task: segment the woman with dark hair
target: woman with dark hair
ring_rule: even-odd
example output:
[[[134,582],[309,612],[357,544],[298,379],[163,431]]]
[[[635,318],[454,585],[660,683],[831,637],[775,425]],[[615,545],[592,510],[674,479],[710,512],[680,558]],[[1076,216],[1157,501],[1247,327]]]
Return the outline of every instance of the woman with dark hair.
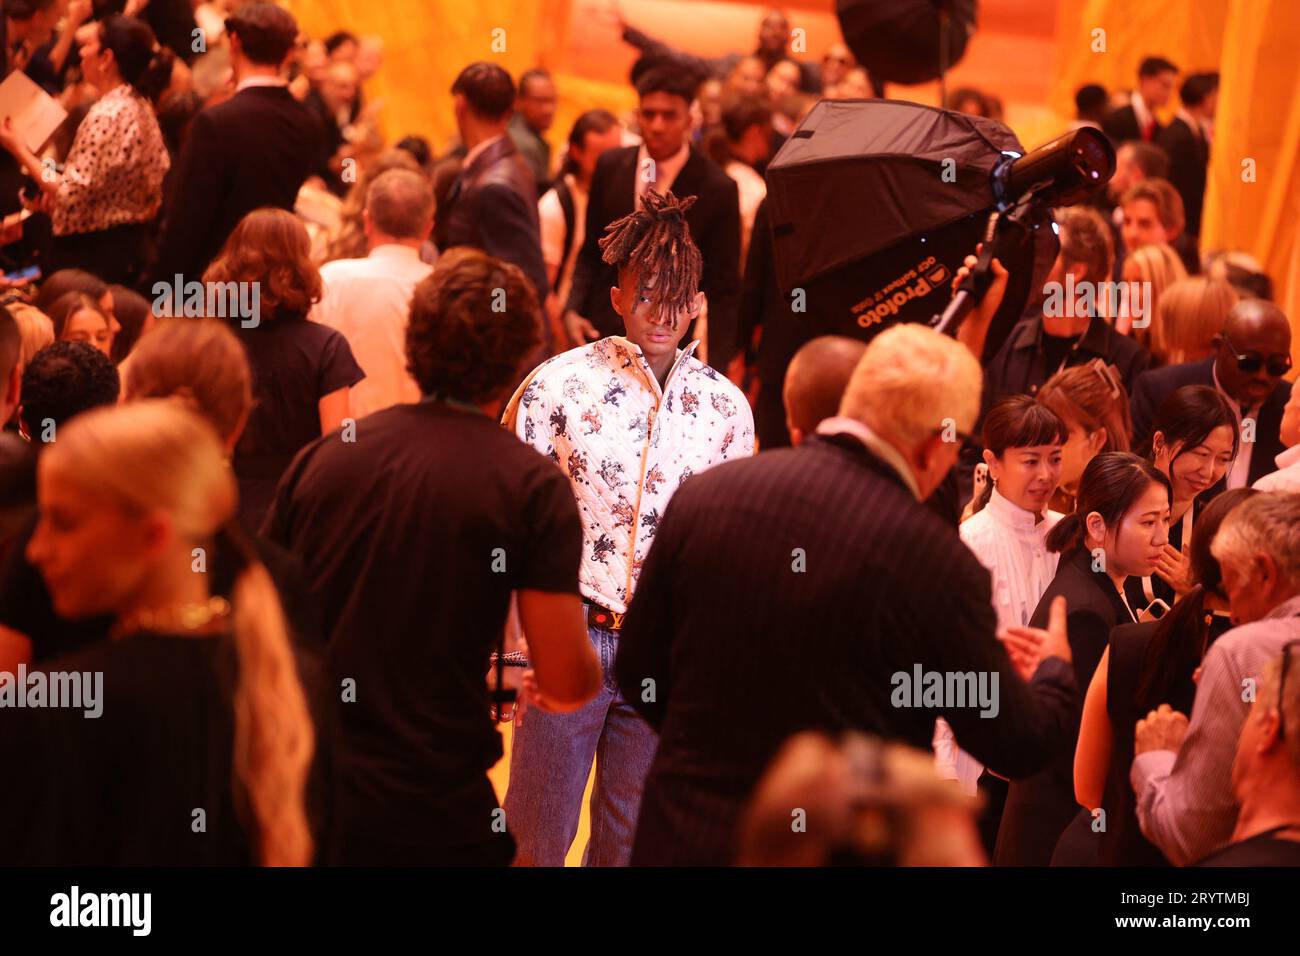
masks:
[[[959,532],[963,541],[989,571],[999,631],[1026,626],[1056,571],[1059,556],[1045,547],[1046,534],[1064,515],[1046,509],[1060,476],[1062,446],[1067,437],[1066,426],[1055,413],[1029,396],[1015,395],[997,402],[986,415],[983,427],[984,459],[991,477],[975,504],[975,514],[960,525]],[[974,793],[982,765],[956,746],[945,721],[936,730],[934,745],[941,775],[957,779],[967,793]]]
[[[203,277],[207,288],[251,288],[258,292],[253,316],[227,317],[246,348],[253,373],[256,404],[232,461],[240,485],[240,521],[251,531],[258,530],[280,477],[296,454],[305,444],[340,427],[350,413],[348,390],[365,377],[344,336],[332,328],[307,320],[309,309],[320,299],[322,288],[319,272],[310,260],[310,240],[303,224],[291,212],[265,207],[248,214],[235,229]]]
[[[1235,412],[1220,392],[1208,386],[1185,386],[1172,393],[1158,409],[1153,425],[1150,447],[1146,449],[1148,459],[1169,478],[1172,491],[1169,540],[1154,575],[1133,578],[1127,585],[1127,596],[1134,609],[1148,609],[1158,598],[1167,607],[1191,588],[1188,579],[1188,558],[1196,514],[1214,492],[1235,458],[1239,447],[1239,430]],[[1158,605],[1149,615],[1155,617],[1165,609]]]
[[[113,315],[117,317],[118,333],[114,336],[111,357],[116,364],[120,364],[131,352],[139,338],[154,325],[154,317],[150,301],[133,290],[120,285],[112,285],[110,290],[113,307]]]
[[[1047,536],[1046,547],[1062,555],[1057,572],[1030,621],[1030,627],[1046,627],[1053,598],[1065,596],[1068,607],[1067,629],[1078,687],[1088,686],[1114,625],[1137,620],[1122,594],[1127,577],[1151,573],[1165,545],[1171,492],[1168,478],[1147,461],[1131,453],[1105,453],[1094,457],[1084,471],[1074,512],[1061,519]],[[1059,838],[1076,813],[1072,773],[1075,743],[1072,738],[1043,772],[1010,784],[994,857],[995,865],[1044,866],[1050,863]]]
[[[174,55],[158,45],[148,24],[134,18],[115,14],[86,30],[80,52],[83,74],[101,95],[79,126],[62,173],[42,162],[7,120],[0,129],[0,142],[42,189],[52,220],[54,241],[43,267],[46,273],[70,266],[82,267],[107,281],[133,285],[145,257],[149,225],[161,207],[163,180],[170,163],[152,105],[170,82]]]
[[[1135,811],[1135,797],[1128,777],[1134,754],[1134,726],[1143,716],[1163,703],[1184,714],[1190,713],[1195,694],[1196,673],[1209,645],[1232,626],[1219,566],[1210,549],[1221,522],[1233,508],[1257,492],[1247,489],[1225,491],[1206,506],[1192,538],[1190,552],[1191,588],[1162,619],[1116,626],[1087,691],[1074,763],[1075,795],[1080,807],[1107,807],[1107,827],[1099,834],[1099,861],[1100,865],[1167,866],[1167,860],[1141,833]]]

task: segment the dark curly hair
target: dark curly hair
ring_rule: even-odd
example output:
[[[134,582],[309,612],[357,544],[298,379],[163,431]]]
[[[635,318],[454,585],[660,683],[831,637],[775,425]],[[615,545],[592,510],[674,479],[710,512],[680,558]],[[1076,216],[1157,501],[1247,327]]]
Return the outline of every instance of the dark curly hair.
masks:
[[[449,250],[438,260],[434,273],[417,285],[412,298],[406,337],[407,367],[424,394],[476,403],[489,401],[515,382],[525,361],[540,342],[540,315],[536,290],[518,267],[471,248],[462,247]]]
[[[57,429],[78,414],[99,406],[117,403],[120,386],[117,369],[101,351],[83,342],[58,341],[38,351],[27,365],[22,376],[20,418],[27,435],[34,441],[41,441],[46,421],[53,422]]]

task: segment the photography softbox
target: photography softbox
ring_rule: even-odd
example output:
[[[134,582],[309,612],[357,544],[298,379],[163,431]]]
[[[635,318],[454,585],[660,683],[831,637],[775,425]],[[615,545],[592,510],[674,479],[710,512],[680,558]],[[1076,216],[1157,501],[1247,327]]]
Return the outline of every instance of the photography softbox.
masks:
[[[1007,153],[1024,154],[1023,146],[1008,128],[996,121],[907,102],[887,100],[820,101],[777,154],[766,173],[777,284],[798,313],[801,306],[814,334],[841,334],[867,339],[897,321],[929,321],[949,303],[952,278],[966,255],[973,253],[996,203],[990,174]],[[989,335],[988,356],[1027,306],[1031,289],[1040,289],[1057,253],[1058,243],[1049,221],[1004,262],[1013,277]]]

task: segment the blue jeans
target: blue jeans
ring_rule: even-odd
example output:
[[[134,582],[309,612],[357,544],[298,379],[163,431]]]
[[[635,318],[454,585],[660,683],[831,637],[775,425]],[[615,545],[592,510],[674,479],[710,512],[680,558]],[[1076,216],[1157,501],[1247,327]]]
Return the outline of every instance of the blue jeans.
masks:
[[[629,861],[644,782],[657,747],[658,736],[621,697],[614,683],[613,668],[617,645],[617,632],[597,627],[587,628],[599,655],[604,677],[599,694],[579,711],[555,715],[530,708],[514,730],[508,788],[504,803],[506,825],[518,844],[515,865],[562,866],[577,832],[583,794],[594,757],[597,766],[590,807],[591,831],[583,866],[626,866]]]

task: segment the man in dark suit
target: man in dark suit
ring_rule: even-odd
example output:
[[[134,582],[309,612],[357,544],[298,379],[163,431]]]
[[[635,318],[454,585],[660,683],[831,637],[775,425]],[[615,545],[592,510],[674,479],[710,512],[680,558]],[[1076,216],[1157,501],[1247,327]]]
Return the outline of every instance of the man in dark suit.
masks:
[[[441,251],[456,246],[471,246],[518,266],[537,290],[539,303],[545,302],[549,288],[542,250],[533,173],[506,132],[516,97],[515,83],[504,69],[495,64],[476,61],[460,72],[452,87],[456,120],[462,141],[468,149],[459,172],[436,216],[435,241]],[[555,350],[549,326],[544,324],[547,355]]]
[[[928,749],[938,715],[946,717],[963,749],[1012,778],[1035,773],[1068,741],[1079,700],[1061,606],[1055,608],[1050,632],[1020,633],[1026,645],[1044,642],[1021,660],[1022,644],[1010,642],[1016,668],[996,637],[988,574],[949,526],[921,504],[956,463],[959,429],[971,428],[978,410],[981,372],[968,347],[918,324],[899,324],[868,343],[835,416],[801,445],[714,467],[684,482],[661,520],[625,623],[614,671],[622,694],[661,735],[646,783],[631,863],[635,865],[726,865],[734,858],[740,809],[782,743],[795,732],[860,730]],[[970,694],[920,694],[936,675],[965,676]],[[997,688],[998,708],[979,709],[968,681],[978,675]],[[1033,675],[1027,685],[1017,669]]]
[[[1225,479],[1227,488],[1244,487],[1276,469],[1275,457],[1286,449],[1280,438],[1281,416],[1293,386],[1281,378],[1291,367],[1291,331],[1286,315],[1273,303],[1258,299],[1243,299],[1229,312],[1222,333],[1216,337],[1217,354],[1203,361],[1169,366],[1147,372],[1138,378],[1131,399],[1134,445],[1140,448],[1149,437],[1153,419],[1162,402],[1177,389],[1187,385],[1205,385],[1219,390],[1238,412],[1243,422],[1241,451]],[[1253,440],[1248,440],[1247,421],[1253,420]]]
[[[1169,156],[1170,168],[1167,178],[1183,198],[1187,234],[1199,237],[1210,150],[1208,130],[1217,109],[1219,73],[1200,73],[1189,76],[1179,89],[1182,107],[1170,125],[1161,131],[1157,140]]]
[[[609,224],[631,213],[649,187],[661,192],[670,189],[679,197],[697,197],[685,215],[691,234],[703,257],[702,289],[707,301],[707,361],[714,369],[725,370],[737,348],[737,314],[740,290],[739,272],[740,220],[737,184],[689,144],[689,107],[695,95],[695,78],[679,70],[656,66],[637,79],[639,127],[644,138],[643,145],[610,150],[597,163],[589,193],[584,243],[577,257],[565,317],[566,332],[577,345],[609,334],[623,334],[623,323],[611,304],[610,289],[618,285],[615,269],[603,261],[598,243]]]
[[[1115,145],[1131,140],[1155,142],[1161,127],[1155,116],[1155,111],[1164,107],[1171,98],[1178,68],[1168,60],[1158,57],[1148,57],[1141,62],[1138,73],[1138,89],[1131,94],[1130,103],[1112,112],[1105,120],[1103,129]]]
[[[186,281],[198,280],[236,225],[248,213],[265,205],[292,211],[298,191],[317,157],[318,122],[290,93],[280,74],[281,65],[292,49],[299,28],[291,14],[273,3],[250,3],[227,20],[231,61],[238,89],[231,99],[202,111],[194,120],[177,168],[162,227],[157,258],[151,274],[154,281],[171,284],[178,273]]]

